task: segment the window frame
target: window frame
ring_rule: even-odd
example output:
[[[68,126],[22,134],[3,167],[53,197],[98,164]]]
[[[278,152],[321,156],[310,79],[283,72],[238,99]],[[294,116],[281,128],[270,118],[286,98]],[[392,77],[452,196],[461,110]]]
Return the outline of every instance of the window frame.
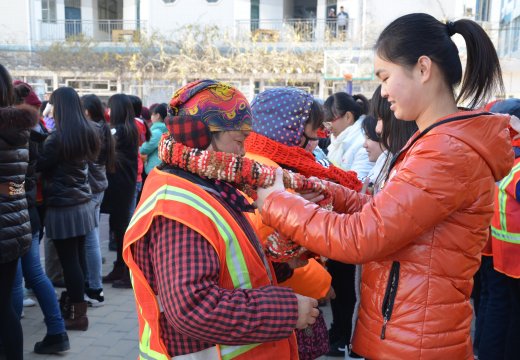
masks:
[[[42,0],[41,12],[42,18],[42,22],[45,23],[56,23],[57,19],[56,0]]]

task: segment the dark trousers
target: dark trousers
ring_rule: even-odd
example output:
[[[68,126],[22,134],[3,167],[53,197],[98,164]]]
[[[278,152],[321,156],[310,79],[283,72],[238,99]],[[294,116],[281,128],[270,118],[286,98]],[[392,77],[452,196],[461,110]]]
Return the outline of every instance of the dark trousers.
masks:
[[[116,262],[115,263],[116,266],[121,266],[125,265],[122,255],[123,243],[125,233],[131,218],[130,210],[122,206],[122,207],[112,212],[109,217],[109,227],[114,236],[117,246]]]
[[[18,263],[18,259],[5,263],[0,263],[0,339],[5,351],[6,359],[18,360],[23,358],[23,334],[20,320],[13,306],[12,297],[12,291]]]
[[[66,239],[53,240],[57,251],[60,262],[62,266],[66,289],[72,303],[79,303],[84,301],[84,295],[85,279],[83,271],[86,267],[85,258],[85,235],[77,237]]]
[[[484,360],[508,360],[518,359],[520,344],[520,279],[513,279],[493,269],[493,257],[482,256],[481,270],[481,291],[480,306],[477,319],[475,338],[475,346],[478,350],[479,359]]]
[[[327,268],[332,277],[332,286],[336,294],[336,298],[331,300],[331,307],[333,320],[329,338],[332,342],[341,342],[341,345],[345,344],[349,345],[352,331],[352,320],[354,308],[356,302],[355,287],[355,265],[346,264],[332,260],[328,260],[327,264]]]

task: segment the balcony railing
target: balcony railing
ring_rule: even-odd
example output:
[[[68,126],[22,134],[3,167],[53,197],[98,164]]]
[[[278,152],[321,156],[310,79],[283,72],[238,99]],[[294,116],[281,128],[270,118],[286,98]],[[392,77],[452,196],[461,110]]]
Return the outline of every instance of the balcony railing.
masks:
[[[56,21],[40,21],[40,40],[45,41],[61,41],[72,38],[81,37],[89,38],[95,41],[106,42],[123,42],[127,41],[134,42],[139,40],[141,28],[145,27],[145,23],[142,21],[118,20],[58,20]]]
[[[349,19],[346,26],[338,25],[337,20],[317,19],[295,19],[273,20],[265,20],[237,20],[235,32],[235,36],[242,40],[250,39],[251,41],[264,42],[332,42],[353,40],[353,19]]]

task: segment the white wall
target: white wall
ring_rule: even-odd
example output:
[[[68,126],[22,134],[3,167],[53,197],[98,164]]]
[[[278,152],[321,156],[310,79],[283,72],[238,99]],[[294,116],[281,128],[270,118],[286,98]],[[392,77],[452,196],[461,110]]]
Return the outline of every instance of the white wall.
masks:
[[[284,11],[283,1],[277,0],[260,0],[260,20],[282,20]]]
[[[216,3],[209,3],[205,0],[177,0],[172,4],[166,4],[161,0],[141,0],[141,20],[148,22],[148,26],[151,32],[157,30],[165,34],[170,34],[175,30],[185,25],[195,24],[206,25],[215,25],[224,28],[234,28],[235,8],[245,12],[245,7],[243,3],[239,6],[235,5],[233,0],[221,0]],[[126,3],[136,1],[134,0],[125,0],[125,17],[127,13]]]
[[[237,20],[250,20],[251,18],[251,4],[250,0],[235,0],[233,1],[234,9],[234,19]]]
[[[20,45],[25,46],[29,45],[28,39],[29,35],[28,28],[29,21],[28,16],[28,9],[29,3],[27,2],[33,0],[5,1],[0,1],[0,14],[2,14],[2,19],[0,22],[0,44],[7,45]]]

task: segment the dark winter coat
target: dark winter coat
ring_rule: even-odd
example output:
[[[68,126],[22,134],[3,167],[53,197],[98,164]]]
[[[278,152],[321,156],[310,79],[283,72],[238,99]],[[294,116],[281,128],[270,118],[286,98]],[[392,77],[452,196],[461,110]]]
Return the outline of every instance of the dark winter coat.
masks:
[[[42,172],[44,183],[44,197],[45,205],[49,207],[61,207],[77,205],[91,201],[91,191],[88,179],[88,165],[86,160],[72,161],[65,161],[60,154],[61,150],[61,143],[57,132],[53,132],[47,138],[43,146],[43,150],[38,159],[37,170]]]
[[[20,257],[29,249],[32,237],[24,183],[29,160],[29,153],[28,144],[30,129],[38,122],[38,114],[28,107],[15,108],[0,108],[0,263],[10,262]]]
[[[121,209],[129,209],[136,190],[137,172],[138,143],[132,143],[124,131],[123,126],[112,129],[116,142],[116,168],[113,174],[107,173],[109,185],[105,192],[101,209],[102,213],[112,213]]]
[[[95,162],[89,162],[89,171],[88,175],[89,181],[91,188],[92,193],[95,194],[102,192],[106,190],[108,186],[108,182],[106,174],[107,152],[108,151],[107,146],[106,132],[105,130],[109,125],[105,122],[99,122],[90,121],[91,124],[97,132],[100,140],[100,151],[98,157]]]

